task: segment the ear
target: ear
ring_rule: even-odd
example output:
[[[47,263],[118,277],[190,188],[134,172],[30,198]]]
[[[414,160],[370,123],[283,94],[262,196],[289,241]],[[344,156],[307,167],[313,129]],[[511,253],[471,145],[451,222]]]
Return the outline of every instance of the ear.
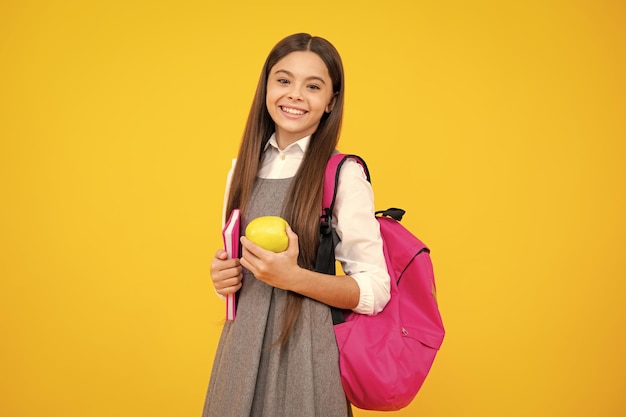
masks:
[[[333,109],[336,102],[336,98],[338,93],[334,93],[333,96],[330,101],[326,107],[325,111],[326,113],[330,113]]]

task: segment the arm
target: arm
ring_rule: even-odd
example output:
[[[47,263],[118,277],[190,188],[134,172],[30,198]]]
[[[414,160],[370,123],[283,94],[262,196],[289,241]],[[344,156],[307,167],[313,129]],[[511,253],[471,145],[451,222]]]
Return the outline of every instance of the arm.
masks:
[[[319,273],[302,268],[297,263],[299,251],[298,246],[298,236],[288,227],[289,246],[285,252],[277,253],[265,250],[244,237],[241,238],[243,253],[241,260],[241,265],[251,271],[256,278],[270,285],[281,289],[293,291],[331,306],[343,309],[352,309],[358,305],[360,290],[355,280],[348,276],[333,276]]]
[[[344,273],[352,277],[357,283],[360,289],[360,297],[359,304],[352,310],[358,313],[371,315],[376,314],[384,308],[390,297],[390,280],[383,252],[383,245],[378,221],[374,218],[374,197],[371,185],[368,181],[361,166],[355,160],[348,160],[344,164],[340,172],[333,217],[333,224],[339,236],[340,241],[335,250],[336,259],[341,263]]]
[[[344,309],[351,309],[360,314],[375,314],[381,311],[389,300],[389,276],[386,269],[378,223],[374,217],[373,192],[360,165],[353,161],[347,161],[341,171],[333,222],[342,241],[336,248],[336,257],[341,263],[346,276],[329,276],[300,268],[297,264],[298,249],[297,237],[292,231],[288,230],[290,245],[285,252],[276,254],[264,250],[242,237],[243,255],[240,263],[254,273],[257,278],[275,287],[296,292],[332,306]]]

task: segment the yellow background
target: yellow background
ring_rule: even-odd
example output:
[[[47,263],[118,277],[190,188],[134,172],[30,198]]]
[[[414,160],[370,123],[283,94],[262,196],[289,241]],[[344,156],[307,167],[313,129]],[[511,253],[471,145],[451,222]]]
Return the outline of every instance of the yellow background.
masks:
[[[341,150],[361,154],[370,165],[378,207],[399,206],[408,210],[404,222],[431,246],[447,337],[427,381],[415,401],[396,416],[620,416],[625,414],[626,238],[626,122],[626,8],[621,1],[356,1],[278,2],[2,0],[0,14],[0,415],[10,417],[200,416],[224,306],[213,294],[208,274],[210,258],[220,244],[220,215],[225,175],[238,144],[262,63],[273,44],[290,33],[305,31],[330,39],[346,61],[347,99]],[[355,416],[380,415],[356,410]]]

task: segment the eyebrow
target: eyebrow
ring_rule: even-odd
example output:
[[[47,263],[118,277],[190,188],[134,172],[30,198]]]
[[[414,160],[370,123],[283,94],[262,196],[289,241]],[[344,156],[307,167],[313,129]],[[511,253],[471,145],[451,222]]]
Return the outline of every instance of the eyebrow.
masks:
[[[306,78],[307,81],[312,80],[317,80],[324,84],[326,84],[325,80],[322,78],[318,76],[310,76]],[[287,70],[281,69],[279,69],[274,72],[275,75],[279,73],[284,73],[291,77],[295,77],[294,74]]]

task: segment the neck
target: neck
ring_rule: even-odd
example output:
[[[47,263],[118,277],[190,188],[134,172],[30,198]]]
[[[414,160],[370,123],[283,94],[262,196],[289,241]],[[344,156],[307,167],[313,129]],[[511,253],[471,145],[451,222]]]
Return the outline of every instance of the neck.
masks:
[[[279,150],[283,150],[301,138],[292,137],[287,135],[278,135],[278,132],[276,136],[276,140]]]
[[[302,133],[292,134],[288,132],[280,131],[276,130],[275,133],[276,142],[280,150],[284,150],[284,149],[297,141],[309,136],[314,133],[314,131],[309,133]]]

